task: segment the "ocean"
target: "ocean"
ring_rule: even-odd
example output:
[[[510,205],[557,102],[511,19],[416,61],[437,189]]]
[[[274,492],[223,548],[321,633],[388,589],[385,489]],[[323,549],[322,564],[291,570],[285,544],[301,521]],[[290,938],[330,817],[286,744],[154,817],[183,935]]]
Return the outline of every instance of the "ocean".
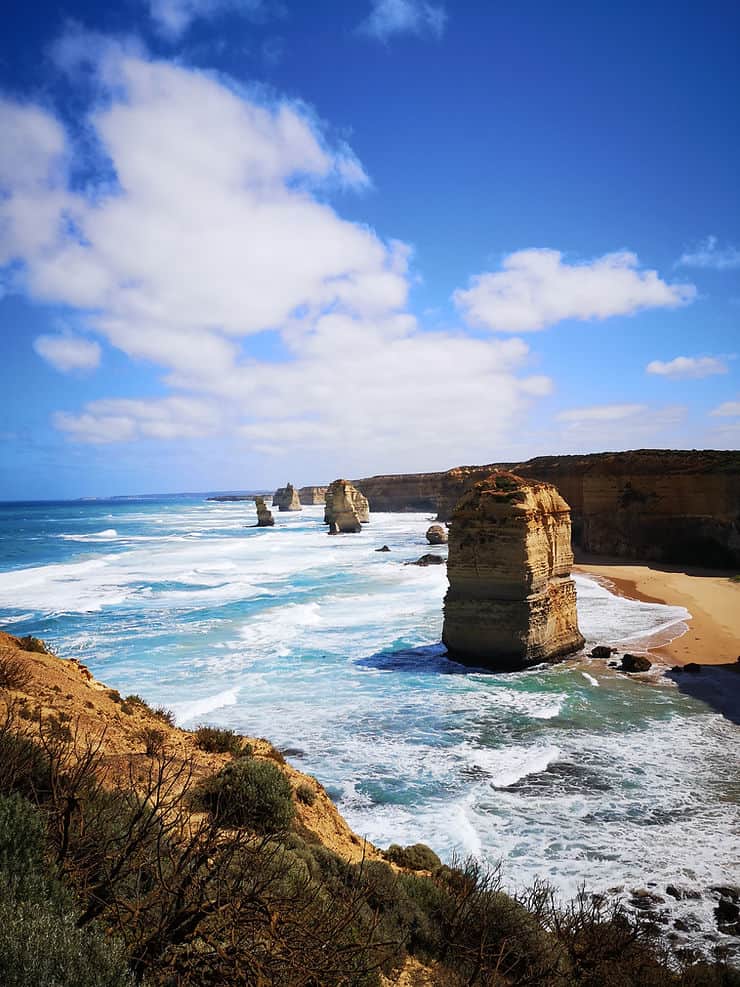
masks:
[[[567,898],[580,888],[630,897],[631,889],[647,888],[663,896],[668,883],[699,889],[701,901],[664,901],[664,927],[690,912],[700,928],[681,940],[705,946],[731,941],[716,931],[710,887],[737,880],[740,843],[738,830],[740,729],[702,702],[683,694],[666,678],[633,679],[586,657],[505,676],[472,671],[448,660],[440,643],[446,568],[404,565],[429,551],[445,554],[446,548],[429,548],[423,535],[431,520],[426,514],[376,514],[358,535],[327,537],[321,506],[276,516],[274,529],[257,529],[253,503],[212,503],[199,496],[0,505],[0,627],[10,633],[38,635],[63,657],[79,658],[107,685],[171,708],[184,728],[207,722],[270,739],[297,766],[321,780],[354,830],[380,846],[425,842],[446,859],[471,854],[502,867],[503,882],[512,890],[546,878]],[[635,650],[669,640],[685,629],[685,609],[625,600],[591,579],[577,575],[579,622],[588,644],[611,643]]]

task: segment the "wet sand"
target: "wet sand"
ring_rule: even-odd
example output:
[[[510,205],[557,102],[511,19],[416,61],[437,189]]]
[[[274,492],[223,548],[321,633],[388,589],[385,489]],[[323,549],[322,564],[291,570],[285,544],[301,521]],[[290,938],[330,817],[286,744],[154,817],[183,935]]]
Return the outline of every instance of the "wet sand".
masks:
[[[671,665],[681,665],[691,662],[707,665],[735,663],[740,653],[740,582],[731,582],[730,573],[650,563],[627,562],[623,560],[582,555],[577,558],[576,570],[606,581],[620,595],[638,600],[684,606],[691,615],[687,632],[674,639],[670,644],[651,650],[658,660]]]

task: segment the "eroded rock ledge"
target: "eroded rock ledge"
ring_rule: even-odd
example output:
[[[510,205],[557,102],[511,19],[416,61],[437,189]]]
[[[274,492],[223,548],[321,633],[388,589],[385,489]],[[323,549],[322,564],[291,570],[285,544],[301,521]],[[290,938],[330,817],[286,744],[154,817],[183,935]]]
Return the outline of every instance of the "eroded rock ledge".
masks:
[[[575,585],[569,575],[573,563],[569,506],[552,485],[524,479],[506,471],[500,471],[476,483],[459,501],[453,512],[449,534],[448,591],[445,599],[443,641],[453,658],[465,663],[495,669],[515,669],[546,660],[552,660],[580,649],[585,641],[578,630]]]

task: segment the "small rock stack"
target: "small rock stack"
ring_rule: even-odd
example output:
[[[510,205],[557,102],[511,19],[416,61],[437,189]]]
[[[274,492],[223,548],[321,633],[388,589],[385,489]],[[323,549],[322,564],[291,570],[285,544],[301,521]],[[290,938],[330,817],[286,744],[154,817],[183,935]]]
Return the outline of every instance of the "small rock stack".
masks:
[[[516,669],[578,651],[584,643],[577,624],[575,584],[569,577],[572,564],[570,509],[553,485],[524,479],[506,471],[498,471],[465,492],[454,509],[449,534],[448,589],[444,606],[443,640],[451,656],[461,662],[498,670]]]
[[[257,527],[274,526],[274,519],[272,513],[267,507],[263,497],[255,497],[255,503],[257,514]]]
[[[358,533],[361,529],[361,525],[369,522],[369,507],[367,498],[356,489],[348,480],[338,479],[333,482],[326,491],[325,504],[324,522],[329,525],[329,534],[348,533]]]
[[[277,506],[280,512],[296,511],[300,511],[302,508],[298,492],[290,482],[283,488],[278,488],[273,495],[273,506]]]

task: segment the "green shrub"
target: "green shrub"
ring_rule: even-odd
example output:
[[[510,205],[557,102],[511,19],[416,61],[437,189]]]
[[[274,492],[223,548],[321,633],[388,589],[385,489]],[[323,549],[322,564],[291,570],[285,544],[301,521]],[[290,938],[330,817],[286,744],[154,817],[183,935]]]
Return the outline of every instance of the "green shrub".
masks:
[[[196,745],[202,750],[209,753],[229,753],[236,756],[240,754],[242,746],[239,736],[231,729],[200,725],[195,732]]]
[[[207,780],[201,788],[202,801],[220,824],[229,827],[246,827],[260,833],[276,833],[287,829],[292,820],[294,812],[291,786],[279,768],[268,761],[249,758],[239,758],[222,769],[220,773]]]
[[[43,868],[43,859],[46,830],[44,819],[40,811],[27,799],[16,793],[11,795],[0,795],[0,874],[5,876],[6,882],[13,883],[22,879],[31,873],[39,873]]]
[[[423,870],[434,871],[441,866],[441,860],[433,850],[424,844],[420,843],[404,847],[393,843],[384,854],[385,858],[399,866],[412,870]]]
[[[296,796],[298,801],[306,805],[311,806],[315,803],[316,798],[316,794],[313,788],[306,783],[301,783],[296,790]]]
[[[28,635],[17,639],[20,646],[24,651],[45,654],[52,654],[41,639]]]

